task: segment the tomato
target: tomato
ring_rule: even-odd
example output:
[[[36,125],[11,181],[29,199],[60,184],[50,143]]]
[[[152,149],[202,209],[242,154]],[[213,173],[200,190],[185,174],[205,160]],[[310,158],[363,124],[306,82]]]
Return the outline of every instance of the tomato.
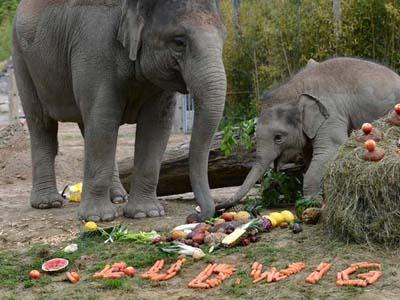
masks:
[[[41,278],[41,274],[40,272],[36,270],[32,270],[29,274],[30,278],[36,280],[36,279],[40,279]]]
[[[365,148],[370,152],[371,152],[375,151],[376,147],[376,142],[373,140],[367,140],[364,145],[365,145]]]
[[[400,114],[400,104],[396,104],[394,108],[395,112],[398,114]]]
[[[136,271],[135,270],[133,267],[128,267],[126,268],[125,268],[123,272],[128,276],[130,277],[134,277]]]
[[[367,135],[371,133],[373,129],[373,125],[369,123],[364,123],[361,128],[364,133],[365,134]]]

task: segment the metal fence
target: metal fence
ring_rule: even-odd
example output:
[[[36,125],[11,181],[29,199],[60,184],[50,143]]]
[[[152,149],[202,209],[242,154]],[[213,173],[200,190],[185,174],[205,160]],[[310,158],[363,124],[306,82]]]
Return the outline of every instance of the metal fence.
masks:
[[[181,99],[182,103],[182,132],[186,134],[191,133],[193,125],[194,113],[194,101],[192,96],[190,95],[183,95]]]

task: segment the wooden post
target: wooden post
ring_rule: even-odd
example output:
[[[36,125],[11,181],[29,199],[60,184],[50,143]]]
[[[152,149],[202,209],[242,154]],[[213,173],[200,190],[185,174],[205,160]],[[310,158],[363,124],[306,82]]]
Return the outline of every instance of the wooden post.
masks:
[[[9,112],[10,124],[17,125],[19,125],[19,98],[17,88],[14,71],[12,68],[9,68]]]

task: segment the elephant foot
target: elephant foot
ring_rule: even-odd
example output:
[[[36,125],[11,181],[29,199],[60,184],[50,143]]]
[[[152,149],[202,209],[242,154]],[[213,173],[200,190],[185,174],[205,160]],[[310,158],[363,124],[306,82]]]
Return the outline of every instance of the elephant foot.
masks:
[[[198,223],[202,222],[200,215],[201,214],[195,213],[194,213],[187,216],[186,221],[187,224]]]
[[[107,222],[114,220],[118,215],[117,211],[112,203],[108,200],[103,200],[97,199],[90,201],[82,199],[84,200],[81,202],[78,214],[80,220],[98,222],[102,221]]]
[[[164,216],[165,214],[164,208],[156,198],[152,199],[146,198],[141,197],[139,201],[138,196],[137,198],[129,200],[127,204],[124,209],[124,216],[131,218],[159,217]]]
[[[128,194],[122,185],[121,182],[114,182],[114,180],[110,189],[110,194],[111,202],[115,204],[120,204],[124,203],[128,201]]]
[[[58,208],[62,207],[64,200],[62,196],[58,193],[57,192],[45,193],[40,193],[33,191],[31,192],[30,201],[32,208],[43,209]]]

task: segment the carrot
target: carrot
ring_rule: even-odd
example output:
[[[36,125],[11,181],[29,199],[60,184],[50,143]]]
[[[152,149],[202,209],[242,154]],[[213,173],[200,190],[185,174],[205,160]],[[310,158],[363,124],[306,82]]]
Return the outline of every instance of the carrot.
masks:
[[[103,278],[106,279],[118,279],[124,277],[125,277],[125,273],[121,272],[115,272],[111,273],[108,273],[103,275]]]
[[[369,284],[373,284],[379,280],[383,275],[383,272],[375,272],[373,275],[366,279],[367,283]]]
[[[271,271],[268,273],[267,278],[267,282],[270,283],[272,282],[274,277],[277,270],[277,269],[273,267],[272,269],[271,267]]]
[[[168,275],[166,274],[160,274],[152,278],[150,278],[150,280],[155,281],[162,281],[166,280],[166,279]]]
[[[381,269],[381,264],[377,263],[363,262],[359,262],[361,263],[357,263],[351,264],[351,267],[366,268],[366,269],[371,268],[376,268]]]
[[[342,280],[343,280],[342,273],[340,272],[336,274],[338,275],[336,277],[337,281]]]
[[[145,274],[147,273],[147,274],[155,272],[157,266],[159,261],[157,260],[154,264]]]
[[[235,285],[240,285],[241,284],[241,280],[239,277],[237,280],[236,278]]]
[[[358,279],[354,280],[345,280],[341,281],[339,285],[347,286],[362,287],[366,287],[368,284],[366,280],[363,280]]]
[[[267,278],[267,277],[269,273],[267,272],[265,272],[261,274],[259,278],[258,276],[258,278],[253,280],[253,282],[254,284],[259,282],[266,278]]]
[[[128,265],[124,262],[117,262],[119,263],[115,263],[111,266],[114,268],[125,269],[127,266]]]
[[[206,274],[208,277],[211,276],[214,271],[214,270],[217,266],[217,264],[213,264],[207,272]]]
[[[274,278],[276,282],[280,281],[287,278],[288,276],[287,275],[283,275],[278,273],[280,275]]]
[[[342,279],[345,280],[349,280],[349,275],[357,271],[358,269],[358,267],[356,266],[352,266],[354,267],[350,267],[341,272],[342,276]]]
[[[259,269],[257,269],[256,272],[255,272],[253,277],[255,278],[253,279],[258,279],[260,276],[262,271]]]
[[[306,280],[307,283],[315,284],[319,282],[326,273],[328,272],[332,265],[328,263],[321,263],[316,269],[316,271],[315,271],[309,275]],[[339,280],[339,278],[336,279]]]
[[[309,275],[306,279],[306,282],[311,284],[315,284],[317,282],[315,277],[317,274],[318,273],[314,271],[314,272]]]
[[[202,289],[207,288],[210,286],[208,284],[204,283],[194,283],[188,287],[191,288],[204,288]]]
[[[103,270],[98,273],[105,273],[111,269],[111,266],[110,265],[106,265]]]
[[[74,284],[78,282],[79,282],[80,279],[78,274],[75,272],[66,272],[66,276],[69,281]]]
[[[322,262],[317,266],[316,271],[318,271],[318,272],[322,270],[326,264],[327,263]]]

